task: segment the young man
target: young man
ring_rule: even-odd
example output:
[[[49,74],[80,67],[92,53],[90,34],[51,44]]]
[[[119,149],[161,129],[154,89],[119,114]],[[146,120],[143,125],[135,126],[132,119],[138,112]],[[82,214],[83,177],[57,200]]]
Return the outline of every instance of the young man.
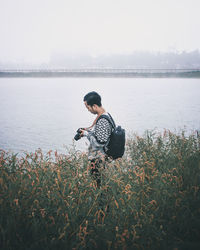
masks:
[[[98,118],[102,115],[109,115],[103,107],[101,103],[101,97],[98,93],[93,91],[94,92],[89,92],[84,98],[84,103],[88,111],[97,116],[92,126],[88,128],[82,130],[82,136],[86,136],[90,143],[88,150],[88,158],[91,162],[92,169],[91,170],[91,174],[94,175],[97,181],[97,186],[101,185],[100,184],[100,176],[98,168],[99,168],[101,164],[105,161],[106,157],[106,155],[104,149],[105,148],[111,134],[112,130],[112,126],[109,121],[105,118]]]

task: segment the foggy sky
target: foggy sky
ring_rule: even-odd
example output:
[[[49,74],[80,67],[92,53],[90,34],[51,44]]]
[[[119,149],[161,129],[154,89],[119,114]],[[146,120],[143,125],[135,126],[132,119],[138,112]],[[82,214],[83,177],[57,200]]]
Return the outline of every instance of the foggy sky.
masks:
[[[48,61],[50,57],[53,53],[87,54],[94,55],[116,53],[130,53],[137,50],[146,51],[167,51],[169,50],[188,51],[200,49],[200,1],[198,0],[90,0],[0,0],[0,61],[20,61],[35,62]]]

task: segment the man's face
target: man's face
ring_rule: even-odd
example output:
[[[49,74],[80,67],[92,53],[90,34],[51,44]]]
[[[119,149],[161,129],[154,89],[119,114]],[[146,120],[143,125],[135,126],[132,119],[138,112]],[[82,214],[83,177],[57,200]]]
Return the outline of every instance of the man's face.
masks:
[[[86,101],[85,102],[84,101],[85,105],[89,112],[91,112],[93,114],[97,114],[97,112],[94,104],[93,106],[88,105]]]

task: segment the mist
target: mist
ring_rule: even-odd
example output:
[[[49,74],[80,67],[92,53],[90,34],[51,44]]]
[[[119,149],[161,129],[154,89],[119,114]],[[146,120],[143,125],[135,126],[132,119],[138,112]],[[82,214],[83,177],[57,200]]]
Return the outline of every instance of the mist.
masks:
[[[43,63],[52,63],[57,55],[60,54],[60,62],[65,55],[81,58],[85,55],[94,58],[96,57],[116,55],[130,55],[134,52],[148,51],[150,53],[168,53],[172,51],[184,51],[188,53],[200,49],[200,33],[198,32],[200,25],[200,18],[199,14],[200,4],[199,0],[155,0],[151,1],[145,0],[112,0],[108,1],[86,0],[45,0],[41,1],[37,0],[20,0],[16,1],[8,0],[1,0],[0,17],[0,62],[24,63],[30,63],[34,64]]]

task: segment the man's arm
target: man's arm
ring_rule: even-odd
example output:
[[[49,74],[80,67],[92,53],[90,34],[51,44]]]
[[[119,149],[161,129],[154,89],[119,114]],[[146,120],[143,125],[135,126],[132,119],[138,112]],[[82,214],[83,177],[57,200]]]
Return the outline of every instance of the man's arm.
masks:
[[[84,136],[86,136],[90,143],[89,150],[89,159],[93,159],[98,158],[104,155],[105,154],[104,147],[106,144],[111,134],[112,127],[108,120],[106,118],[102,118],[98,120],[96,124],[95,129],[94,131],[88,130],[89,131],[84,130],[83,133]]]
[[[101,118],[97,123],[95,129],[94,134],[98,143],[103,144],[105,144],[108,140],[111,134],[111,129],[112,131],[111,125],[107,119],[105,118]]]
[[[112,128],[110,123],[109,122],[106,118],[101,118],[97,123],[95,129],[95,131],[87,130],[82,130],[82,136],[83,136],[87,137],[90,142],[90,143],[95,144],[95,146],[103,147],[105,145],[109,138],[110,137]]]

